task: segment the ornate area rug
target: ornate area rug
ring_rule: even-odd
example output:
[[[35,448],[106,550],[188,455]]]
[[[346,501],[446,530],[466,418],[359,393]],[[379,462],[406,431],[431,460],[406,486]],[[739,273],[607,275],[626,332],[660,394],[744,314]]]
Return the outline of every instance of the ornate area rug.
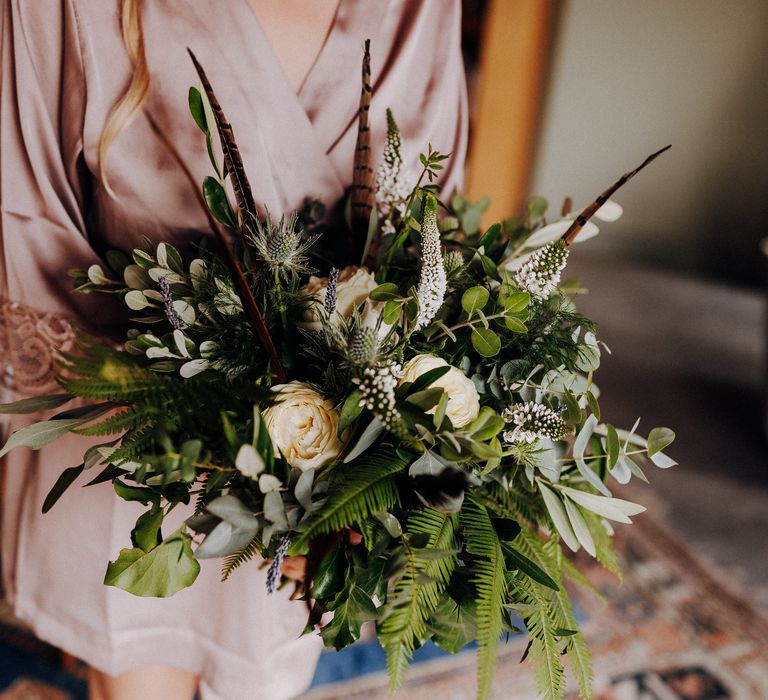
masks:
[[[587,592],[576,594],[582,614],[582,625],[593,654],[595,700],[768,700],[768,620],[717,578],[718,574],[692,556],[683,545],[647,516],[638,518],[632,527],[617,528],[617,545],[625,575],[621,586],[609,572],[582,559],[591,580],[606,596],[606,605]],[[473,700],[475,691],[474,653],[466,652],[454,657],[444,656],[413,665],[396,700]],[[519,662],[525,647],[525,640],[515,639],[500,647],[493,698],[509,700],[535,700],[536,694],[530,666]],[[387,697],[387,676],[381,672],[315,688],[303,696],[301,700],[382,700]],[[579,696],[573,688],[567,698],[574,700]]]
[[[578,594],[581,622],[593,653],[595,673],[595,700],[768,700],[768,620],[738,594],[730,590],[728,582],[717,579],[721,574],[693,557],[682,544],[646,515],[630,527],[617,529],[617,547],[621,555],[625,576],[622,586],[607,572],[583,559],[590,578],[606,597],[606,605],[587,592]],[[0,700],[75,700],[86,696],[81,670],[74,662],[63,668],[58,652],[15,627],[0,609]],[[383,654],[375,640],[355,645],[341,654],[323,654],[313,688],[301,700],[385,700],[387,681],[383,668]],[[471,651],[455,656],[437,654],[433,647],[419,651],[419,662],[412,666],[396,700],[473,700],[475,693],[474,655]],[[516,638],[500,648],[493,698],[509,700],[534,700],[536,695],[529,663],[519,663],[526,642]],[[568,700],[576,700],[577,694],[572,690]]]

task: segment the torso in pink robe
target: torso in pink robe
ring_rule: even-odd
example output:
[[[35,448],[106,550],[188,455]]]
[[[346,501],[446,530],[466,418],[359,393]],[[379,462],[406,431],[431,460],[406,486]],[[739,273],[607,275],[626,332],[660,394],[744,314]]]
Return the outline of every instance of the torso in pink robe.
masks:
[[[67,317],[96,328],[114,323],[116,306],[108,297],[72,293],[66,270],[86,267],[110,247],[131,248],[144,235],[184,247],[208,229],[191,184],[141,114],[110,147],[106,169],[118,199],[109,198],[98,178],[98,144],[108,111],[126,89],[132,70],[121,39],[117,0],[2,0],[2,57],[0,179],[0,347],[10,396],[35,395],[52,391],[52,347],[66,348],[71,339]],[[466,104],[459,36],[460,0],[342,0],[327,40],[298,94],[294,93],[246,0],[144,0],[141,10],[152,86],[145,109],[168,135],[198,183],[211,172],[202,136],[187,110],[187,89],[198,82],[185,48],[190,46],[205,67],[236,134],[256,198],[273,212],[290,211],[311,196],[332,205],[351,182],[363,41],[371,38],[374,89],[371,116],[375,157],[380,156],[386,131],[385,109],[391,106],[402,130],[406,163],[416,170],[418,153],[428,144],[454,155],[443,181],[449,191],[460,183],[466,141]],[[204,561],[197,583],[168,600],[138,598],[102,584],[106,563],[124,547],[141,506],[117,500],[109,483],[83,489],[88,472],[45,517],[39,512],[45,495],[62,469],[79,464],[86,441],[74,436],[39,451],[16,450],[3,462],[2,558],[4,587],[17,612],[44,638],[112,674],[148,664],[169,664],[201,674],[205,698],[287,698],[301,691],[310,681],[320,643],[315,635],[299,638],[307,614],[304,606],[279,594],[266,597],[263,571],[254,563],[239,569],[227,583],[219,583],[219,561]],[[29,422],[28,417],[12,419],[11,430]]]

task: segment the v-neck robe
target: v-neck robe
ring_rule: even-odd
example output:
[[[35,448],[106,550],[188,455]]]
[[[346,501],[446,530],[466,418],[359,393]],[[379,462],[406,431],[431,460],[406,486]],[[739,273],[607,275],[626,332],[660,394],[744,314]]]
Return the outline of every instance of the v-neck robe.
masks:
[[[144,235],[185,248],[208,229],[191,185],[142,112],[119,136],[108,151],[106,171],[117,198],[109,197],[99,176],[98,143],[108,112],[128,87],[132,68],[122,43],[117,0],[2,0],[0,27],[2,63],[0,139],[0,350],[11,397],[51,391],[53,346],[66,348],[72,337],[64,318],[97,330],[119,322],[116,307],[101,295],[72,294],[66,270],[87,267],[109,248],[132,248]],[[144,0],[142,14],[151,85],[145,109],[169,137],[198,184],[211,172],[202,137],[187,111],[187,88],[198,83],[185,49],[191,47],[205,67],[237,136],[257,201],[274,213],[287,212],[313,197],[332,205],[351,183],[362,45],[370,37],[374,86],[371,116],[374,157],[378,160],[386,138],[385,108],[392,107],[402,132],[406,166],[416,170],[419,152],[429,144],[454,156],[442,179],[447,192],[460,185],[466,141],[466,99],[459,36],[460,0],[341,0],[327,39],[298,93],[294,93],[247,0]],[[283,593],[266,596],[264,572],[254,563],[240,568],[226,584],[219,581],[219,561],[204,561],[196,584],[167,600],[139,598],[102,584],[106,563],[128,544],[128,534],[142,507],[116,499],[110,484],[78,489],[88,479],[80,479],[46,516],[40,513],[42,501],[62,469],[77,464],[88,441],[73,435],[39,451],[16,450],[3,460],[2,541],[3,586],[16,611],[41,637],[113,675],[148,664],[168,664],[201,674],[205,698],[286,698],[300,692],[311,679],[320,644],[316,635],[301,636],[306,608]],[[35,417],[13,418],[11,431]]]

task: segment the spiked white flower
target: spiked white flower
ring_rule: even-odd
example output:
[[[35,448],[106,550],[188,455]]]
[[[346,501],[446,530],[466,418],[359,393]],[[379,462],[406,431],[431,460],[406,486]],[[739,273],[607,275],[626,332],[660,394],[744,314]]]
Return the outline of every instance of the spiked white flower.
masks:
[[[532,443],[540,439],[546,439],[557,440],[562,439],[566,432],[567,427],[559,412],[551,409],[544,405],[533,402],[528,402],[519,404],[515,404],[505,409],[502,413],[502,417],[505,422],[515,424],[514,429],[502,433],[506,443]]]
[[[393,117],[392,112],[388,108],[387,113],[387,138],[384,153],[376,175],[377,192],[376,196],[379,213],[386,218],[393,210],[403,215],[406,201],[410,193],[410,189],[405,181],[402,172],[403,161],[401,148],[402,142],[399,129]]]
[[[399,380],[402,376],[402,368],[400,364],[392,362],[386,365],[375,367],[369,367],[364,370],[360,379],[356,381],[360,395],[360,406],[369,411],[379,418],[388,430],[395,433],[402,427],[400,415],[396,408],[396,390]]]
[[[447,278],[441,250],[441,239],[437,221],[437,203],[434,195],[428,194],[424,201],[424,214],[422,223],[421,238],[422,268],[417,292],[418,302],[418,313],[415,326],[416,329],[424,328],[434,319],[443,303],[447,287]]]
[[[569,252],[567,245],[561,239],[549,244],[538,251],[515,272],[514,281],[521,290],[529,293],[532,299],[539,301],[544,301],[555,291],[560,281],[561,273],[566,264]]]

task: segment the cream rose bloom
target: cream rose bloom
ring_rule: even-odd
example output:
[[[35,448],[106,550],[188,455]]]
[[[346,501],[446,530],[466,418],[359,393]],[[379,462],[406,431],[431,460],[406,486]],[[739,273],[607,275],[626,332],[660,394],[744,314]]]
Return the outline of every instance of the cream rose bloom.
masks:
[[[309,386],[303,383],[295,381],[287,384],[273,386],[273,390],[279,393],[278,402],[264,411],[263,418],[275,448],[281,452],[289,464],[303,471],[324,466],[335,459],[341,452],[343,445],[337,436],[337,430],[340,416],[330,400],[326,400]]]
[[[463,427],[473,421],[479,414],[480,406],[478,393],[472,381],[459,369],[451,366],[450,370],[429,386],[442,388],[448,396],[448,401],[446,413],[455,428]],[[441,358],[427,354],[421,354],[408,361],[403,368],[403,376],[399,383],[415,381],[418,377],[435,368],[449,366],[447,362]],[[428,413],[434,413],[434,407]]]
[[[370,292],[378,286],[373,276],[366,268],[353,266],[342,269],[339,273],[337,284],[337,298],[336,309],[333,319],[335,325],[342,319],[351,317],[355,309],[366,301]],[[328,287],[328,278],[312,276],[302,290],[302,294],[306,296],[314,296],[318,302],[308,307],[304,314],[303,326],[317,331],[321,328],[319,310],[324,304]],[[369,300],[363,313],[364,317],[369,317],[373,309],[368,306],[380,307]]]

